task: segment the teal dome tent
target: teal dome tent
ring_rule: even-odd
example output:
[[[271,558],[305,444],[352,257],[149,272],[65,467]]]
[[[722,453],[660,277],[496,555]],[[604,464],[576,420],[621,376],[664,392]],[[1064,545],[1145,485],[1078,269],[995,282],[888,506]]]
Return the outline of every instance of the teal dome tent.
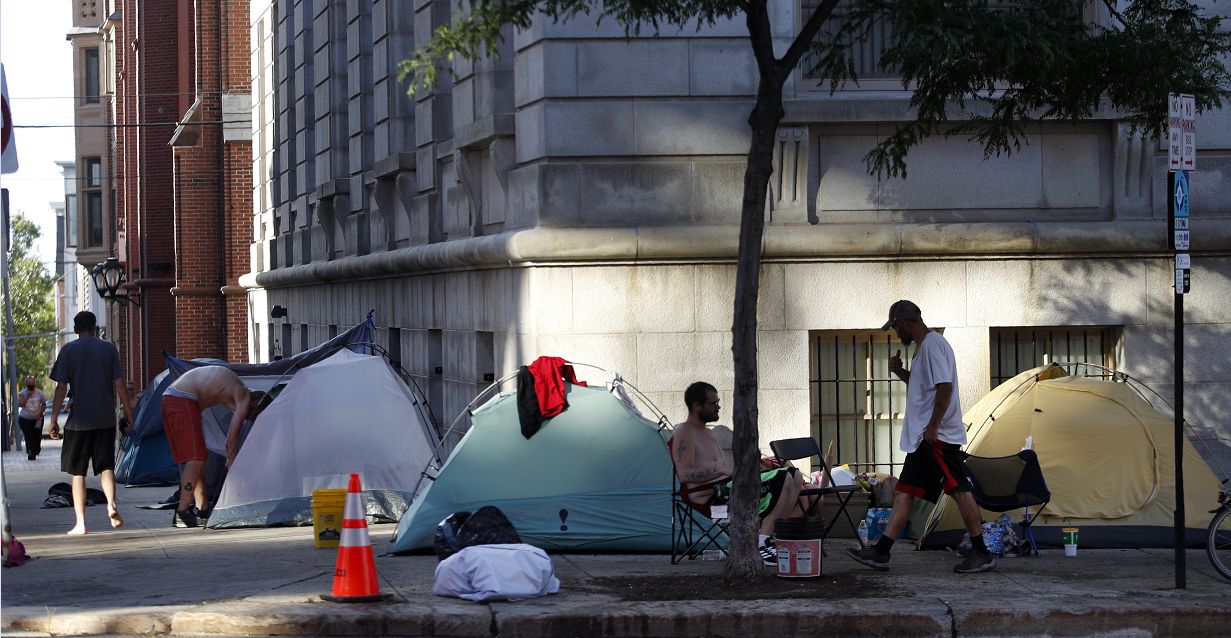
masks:
[[[428,482],[400,520],[392,552],[405,553],[431,547],[437,525],[453,512],[475,510],[484,505],[498,506],[509,518],[524,542],[552,551],[597,552],[668,552],[671,546],[673,470],[666,443],[670,432],[644,417],[606,388],[566,385],[569,408],[548,420],[529,440],[520,433],[516,391],[497,395],[472,412],[471,426],[434,479]]]

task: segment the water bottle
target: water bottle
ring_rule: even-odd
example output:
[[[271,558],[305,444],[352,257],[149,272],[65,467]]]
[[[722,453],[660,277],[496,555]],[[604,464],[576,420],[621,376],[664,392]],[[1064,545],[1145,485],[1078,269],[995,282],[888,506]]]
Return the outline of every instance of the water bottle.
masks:
[[[866,519],[865,520],[861,520],[858,526],[857,533],[861,546],[868,546],[869,542],[869,531]]]
[[[702,560],[709,561],[726,560],[726,551],[719,549],[712,549],[710,550],[705,550],[702,554]]]

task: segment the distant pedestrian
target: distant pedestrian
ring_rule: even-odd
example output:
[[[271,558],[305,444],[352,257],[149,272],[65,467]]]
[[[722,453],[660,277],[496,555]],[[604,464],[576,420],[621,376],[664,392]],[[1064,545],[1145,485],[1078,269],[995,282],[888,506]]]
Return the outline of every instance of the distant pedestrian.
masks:
[[[972,495],[973,480],[960,447],[968,442],[960,405],[955,355],[951,347],[941,334],[930,330],[923,322],[920,309],[909,300],[900,300],[890,307],[888,320],[881,329],[895,331],[903,345],[918,343],[911,370],[904,369],[899,352],[890,358],[890,370],[907,384],[907,398],[899,446],[907,455],[896,485],[892,510],[883,534],[875,545],[847,551],[856,561],[878,570],[887,570],[892,546],[907,522],[915,497],[921,497],[935,503],[942,491],[954,500],[971,537],[972,549],[969,555],[953,569],[959,573],[976,573],[993,569],[996,563],[984,543],[980,509]]]
[[[18,396],[19,409],[18,416],[18,422],[25,441],[28,460],[35,460],[40,452],[44,415],[47,400],[45,396],[36,385],[36,378],[31,375],[26,377],[25,382],[26,389],[20,392]]]
[[[59,433],[58,417],[61,404],[71,387],[74,402],[66,425],[61,460],[61,469],[72,476],[72,493],[76,524],[67,534],[85,535],[86,469],[92,465],[107,499],[108,514],[112,528],[123,526],[123,520],[117,510],[115,492],[115,478],[116,396],[118,395],[126,420],[132,422],[131,407],[117,349],[113,343],[96,338],[96,317],[91,311],[81,311],[74,318],[74,331],[79,338],[62,347],[49,377],[58,383],[53,398],[50,432],[54,439]]]
[[[176,526],[197,527],[207,518],[213,507],[207,503],[204,471],[208,455],[202,423],[202,410],[215,405],[225,406],[232,414],[226,441],[227,467],[233,463],[238,452],[244,420],[255,418],[255,410],[263,393],[249,390],[235,372],[223,366],[203,366],[186,372],[173,382],[163,395],[161,408],[164,428],[174,461],[184,466],[181,477],[179,504],[176,511]]]

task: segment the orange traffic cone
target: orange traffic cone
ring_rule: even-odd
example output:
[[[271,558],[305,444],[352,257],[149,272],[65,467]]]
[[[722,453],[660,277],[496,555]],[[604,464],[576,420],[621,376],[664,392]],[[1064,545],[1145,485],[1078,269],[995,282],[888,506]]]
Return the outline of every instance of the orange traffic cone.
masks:
[[[373,552],[370,542],[363,508],[359,475],[352,473],[350,477],[344,512],[343,528],[339,545],[335,573],[331,595],[322,595],[323,599],[335,602],[375,602],[386,600],[390,595],[380,593]]]

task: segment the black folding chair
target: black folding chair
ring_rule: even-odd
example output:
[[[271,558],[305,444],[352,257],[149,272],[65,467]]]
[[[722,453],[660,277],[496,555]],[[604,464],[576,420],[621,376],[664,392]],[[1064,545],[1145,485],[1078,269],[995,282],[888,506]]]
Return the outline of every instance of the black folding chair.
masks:
[[[674,457],[672,454],[673,464],[672,520],[672,564],[676,565],[685,558],[693,560],[708,550],[726,550],[729,545],[729,538],[727,530],[728,522],[725,518],[713,518],[710,506],[696,504],[687,499],[690,494],[712,492],[714,483],[701,484],[685,489],[680,482],[674,466]],[[667,447],[671,450],[671,440]]]
[[[858,528],[846,507],[855,493],[861,492],[862,488],[857,485],[831,486],[803,488],[799,495],[799,506],[806,518],[824,518],[816,514],[825,496],[834,495],[838,503],[837,510],[829,521],[824,521],[824,537],[828,536],[839,516],[844,516],[853,530]],[[816,457],[832,482],[832,472],[827,460],[822,456],[817,440],[808,437],[771,441],[770,447],[776,459],[783,464],[789,461]],[[862,547],[862,539],[858,539]]]
[[[980,457],[967,454],[966,464],[974,478],[973,497],[977,504],[984,509],[993,512],[1006,512],[1021,508],[1027,510],[1021,523],[1022,535],[1030,544],[1031,552],[1037,554],[1037,546],[1031,525],[1050,501],[1051,493],[1045,481],[1037,455],[1033,450],[1026,449],[1010,456],[998,457]],[[1030,510],[1033,505],[1040,507],[1031,517]]]

